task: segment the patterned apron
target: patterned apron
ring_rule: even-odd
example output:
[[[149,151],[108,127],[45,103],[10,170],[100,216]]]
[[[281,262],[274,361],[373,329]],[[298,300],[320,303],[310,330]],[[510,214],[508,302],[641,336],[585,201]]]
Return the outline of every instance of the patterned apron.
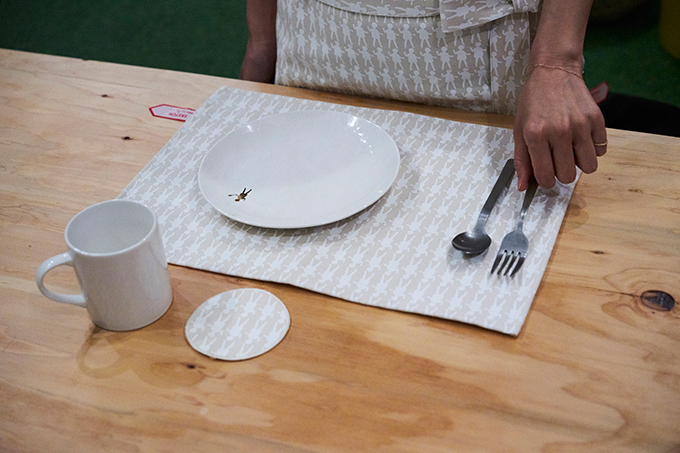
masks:
[[[532,32],[536,28],[539,0],[278,0],[277,25],[277,49],[276,84],[453,107],[466,110],[514,114],[517,100],[529,54]]]

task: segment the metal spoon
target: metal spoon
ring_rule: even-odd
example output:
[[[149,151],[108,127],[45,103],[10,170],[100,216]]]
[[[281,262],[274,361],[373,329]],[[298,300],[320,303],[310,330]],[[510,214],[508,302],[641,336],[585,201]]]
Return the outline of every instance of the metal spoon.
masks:
[[[472,231],[461,233],[452,240],[453,247],[468,255],[477,255],[482,253],[487,250],[491,243],[491,239],[485,231],[484,228],[491,211],[502,191],[514,174],[514,159],[509,159],[506,163],[483,207],[480,213],[476,224]]]

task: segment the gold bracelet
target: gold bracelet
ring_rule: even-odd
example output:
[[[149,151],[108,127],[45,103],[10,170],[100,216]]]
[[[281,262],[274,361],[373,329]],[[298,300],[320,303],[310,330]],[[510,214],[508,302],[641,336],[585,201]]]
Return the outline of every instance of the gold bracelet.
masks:
[[[560,70],[571,74],[583,79],[583,75],[576,72],[566,68],[559,66],[554,66],[542,64],[535,64],[535,65],[531,67],[531,69],[527,71],[525,75],[525,79],[529,77],[532,72],[538,67]]]

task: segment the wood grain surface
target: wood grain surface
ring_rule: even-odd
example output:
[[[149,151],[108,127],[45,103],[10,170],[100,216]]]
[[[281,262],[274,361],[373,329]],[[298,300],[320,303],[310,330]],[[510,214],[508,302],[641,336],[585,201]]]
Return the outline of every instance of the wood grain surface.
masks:
[[[35,272],[42,261],[65,250],[63,231],[70,218],[88,205],[116,197],[183,123],[150,116],[149,108],[162,103],[197,109],[220,85],[311,99],[409,111],[462,121],[511,126],[512,118],[264,85],[207,76],[0,50],[0,452],[182,451],[305,452],[680,452],[680,307],[663,313],[643,306],[639,297],[644,290],[664,290],[680,302],[680,139],[609,129],[609,151],[595,174],[583,176],[577,186],[548,267],[524,328],[517,338],[458,323],[349,303],[300,289],[170,266],[174,298],[169,312],[153,325],[135,332],[113,333],[92,326],[85,310],[49,301],[36,289]],[[268,354],[242,362],[217,362],[194,351],[185,341],[183,327],[192,312],[204,301],[219,292],[242,287],[264,288],[279,297],[289,309],[293,323],[285,339]],[[47,285],[56,291],[78,292],[73,270],[61,267],[48,275]]]

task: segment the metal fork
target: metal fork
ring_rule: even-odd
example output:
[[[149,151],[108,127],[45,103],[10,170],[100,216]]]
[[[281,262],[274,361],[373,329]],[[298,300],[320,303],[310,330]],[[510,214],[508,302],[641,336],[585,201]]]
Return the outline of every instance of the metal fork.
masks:
[[[498,270],[498,275],[507,275],[514,276],[524,263],[528,249],[528,239],[522,230],[525,217],[528,209],[532,201],[538,186],[537,182],[532,178],[525,193],[522,207],[520,213],[520,217],[516,229],[506,235],[501,242],[498,253],[492,266],[491,273]]]

